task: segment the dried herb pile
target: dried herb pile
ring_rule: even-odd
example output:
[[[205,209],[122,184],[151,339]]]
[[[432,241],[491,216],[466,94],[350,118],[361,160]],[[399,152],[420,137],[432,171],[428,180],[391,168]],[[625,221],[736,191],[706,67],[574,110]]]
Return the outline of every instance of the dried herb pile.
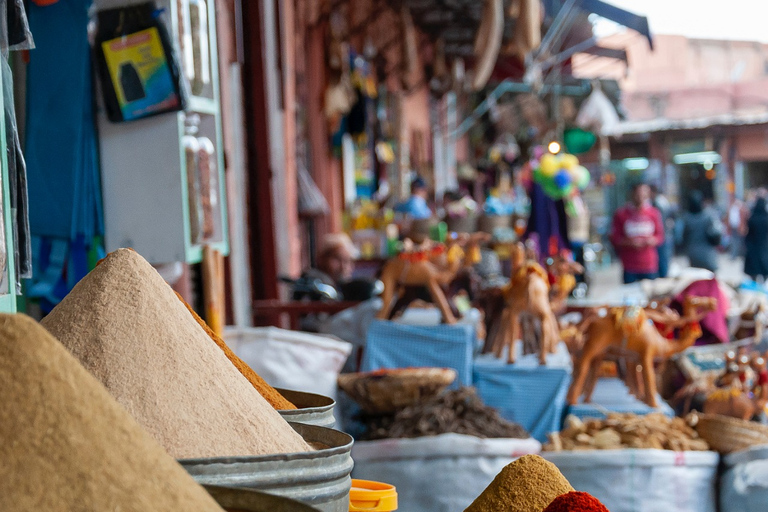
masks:
[[[362,436],[364,440],[373,440],[391,438],[411,438],[437,435],[447,433],[458,433],[483,438],[526,438],[530,435],[519,425],[501,418],[497,410],[484,404],[477,395],[474,388],[465,387],[458,390],[446,392],[430,400],[404,408],[393,415],[383,415],[379,416],[363,415],[361,419],[366,427],[366,433]]]

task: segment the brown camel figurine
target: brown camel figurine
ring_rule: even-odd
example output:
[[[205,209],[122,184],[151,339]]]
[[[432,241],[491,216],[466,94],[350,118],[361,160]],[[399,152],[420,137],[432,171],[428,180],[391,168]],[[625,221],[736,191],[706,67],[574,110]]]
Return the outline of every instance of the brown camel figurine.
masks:
[[[549,286],[547,273],[538,263],[527,258],[525,248],[521,242],[512,246],[512,276],[510,282],[502,291],[505,305],[500,318],[500,326],[491,343],[491,351],[498,357],[502,356],[504,348],[508,348],[508,363],[515,363],[514,341],[521,338],[521,315],[528,315],[540,321],[541,331],[539,342],[539,361],[542,365],[546,364],[546,354],[555,352],[559,338],[559,327],[549,300]]]
[[[557,256],[553,257],[551,262],[548,266],[549,273],[554,277],[550,292],[550,301],[554,312],[561,313],[565,311],[567,299],[577,284],[575,275],[584,273],[585,268],[573,259],[569,251],[562,251]]]
[[[445,245],[433,243],[429,241],[415,248],[406,242],[404,251],[398,256],[387,261],[383,267],[379,278],[385,286],[382,295],[383,306],[376,316],[380,319],[388,319],[407,307],[409,302],[419,297],[419,289],[426,290],[428,298],[440,309],[444,323],[456,324],[456,315],[446,295],[446,288],[453,282],[460,270],[476,263],[480,244],[489,237],[485,232],[471,235],[463,234],[450,238]],[[393,300],[397,295],[398,301],[393,305]],[[465,244],[467,249],[462,249]]]
[[[688,348],[702,335],[698,321],[717,307],[716,299],[690,296],[685,299],[683,307],[683,316],[675,323],[682,327],[678,339],[668,340],[661,335],[642,307],[623,307],[611,308],[606,316],[592,319],[587,327],[583,349],[576,366],[574,379],[568,393],[567,400],[570,405],[576,404],[583,391],[586,391],[585,401],[590,401],[595,379],[594,374],[608,349],[620,349],[627,354],[631,362],[636,361],[634,368],[640,368],[644,391],[634,390],[636,394],[641,395],[644,402],[654,408],[658,406],[656,398],[656,383],[653,365],[656,357],[667,358]],[[631,388],[636,387],[633,372],[627,374],[627,383]]]

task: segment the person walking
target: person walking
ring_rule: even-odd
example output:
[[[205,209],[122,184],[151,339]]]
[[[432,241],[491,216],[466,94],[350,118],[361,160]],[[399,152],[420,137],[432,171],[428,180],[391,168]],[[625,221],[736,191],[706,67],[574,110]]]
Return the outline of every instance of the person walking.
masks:
[[[744,255],[744,240],[747,230],[747,223],[749,216],[749,212],[747,207],[739,198],[734,198],[728,211],[728,225],[730,238],[729,251],[732,260]]]
[[[660,212],[650,203],[650,187],[642,182],[632,186],[631,200],[628,204],[616,211],[614,215],[610,239],[622,263],[623,269],[623,280],[625,284],[636,282],[645,279],[655,279],[658,275],[658,253],[657,249],[664,241],[664,230]]]
[[[670,263],[672,258],[674,247],[674,227],[675,223],[673,206],[657,185],[653,184],[651,187],[652,205],[659,210],[664,228],[664,242],[659,245],[657,249],[659,262],[658,277],[664,278],[667,277]]]
[[[744,272],[754,280],[764,280],[768,273],[768,211],[766,208],[767,203],[765,197],[759,196],[756,200],[747,224],[747,231],[745,239],[746,254],[745,257]]]
[[[691,267],[703,268],[715,272],[718,266],[717,255],[717,248],[722,240],[723,228],[719,217],[711,208],[705,207],[703,194],[696,190],[690,193],[688,200],[688,210],[683,219],[683,228],[681,244],[683,251],[689,259]]]

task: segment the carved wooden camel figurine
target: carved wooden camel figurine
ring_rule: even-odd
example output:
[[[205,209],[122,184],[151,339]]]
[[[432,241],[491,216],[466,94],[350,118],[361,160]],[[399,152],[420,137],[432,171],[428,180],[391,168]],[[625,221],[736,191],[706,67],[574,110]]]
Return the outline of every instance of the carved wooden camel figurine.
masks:
[[[585,270],[583,266],[573,260],[568,254],[561,253],[552,258],[552,263],[548,265],[548,271],[555,278],[550,290],[550,300],[554,313],[561,313],[565,311],[567,299],[577,284],[575,275],[579,274],[583,274]]]
[[[541,327],[541,335],[539,341],[539,361],[542,365],[546,364],[546,354],[555,352],[559,339],[559,327],[549,300],[549,286],[547,273],[537,262],[527,259],[525,248],[521,242],[512,246],[512,276],[509,284],[502,290],[505,306],[501,314],[499,331],[491,342],[491,350],[496,357],[501,357],[505,346],[508,350],[508,363],[515,363],[514,341],[521,338],[521,315],[529,315],[539,320]]]
[[[575,370],[574,379],[568,393],[567,400],[570,405],[576,404],[583,391],[585,391],[585,403],[590,400],[596,378],[595,374],[608,348],[623,349],[630,356],[634,353],[637,357],[637,366],[641,368],[644,391],[634,390],[645,403],[654,408],[658,406],[656,398],[656,384],[653,364],[656,357],[667,358],[688,348],[702,335],[698,321],[717,307],[716,299],[690,296],[684,301],[682,317],[677,321],[683,326],[678,339],[668,340],[662,336],[651,321],[643,308],[637,307],[627,307],[611,308],[606,316],[591,319],[586,331],[585,342]],[[629,372],[626,383],[633,389],[634,372]]]
[[[440,309],[444,323],[451,324],[456,323],[456,315],[446,296],[446,289],[453,281],[461,269],[476,263],[480,244],[489,236],[483,233],[470,235],[462,234],[450,240],[444,245],[435,245],[429,242],[409,251],[409,244],[406,243],[406,250],[396,257],[387,261],[382,269],[379,279],[384,283],[384,289],[382,295],[383,306],[376,316],[380,319],[389,319],[402,310],[413,300],[420,297],[420,290],[426,290],[428,298]],[[393,304],[394,296],[398,297],[397,303]],[[467,244],[466,252],[461,246]]]

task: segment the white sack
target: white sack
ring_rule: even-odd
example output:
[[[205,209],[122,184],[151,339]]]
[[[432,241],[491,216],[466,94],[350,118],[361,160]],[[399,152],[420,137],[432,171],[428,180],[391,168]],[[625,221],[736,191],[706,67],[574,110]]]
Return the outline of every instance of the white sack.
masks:
[[[473,502],[491,482],[501,469],[518,457],[528,454],[539,454],[542,445],[534,439],[485,439],[459,434],[442,434],[437,436],[408,439],[391,439],[376,441],[359,441],[354,444],[351,454],[355,462],[352,478],[380,481],[391,484],[397,488],[399,505],[398,512],[460,512]]]

